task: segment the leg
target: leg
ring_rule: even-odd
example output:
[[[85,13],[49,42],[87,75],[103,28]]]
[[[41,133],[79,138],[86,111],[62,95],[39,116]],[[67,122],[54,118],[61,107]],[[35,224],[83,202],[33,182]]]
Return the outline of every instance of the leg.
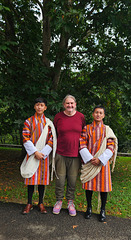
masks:
[[[28,185],[28,202],[23,212],[23,214],[28,214],[33,207],[32,204],[32,198],[34,190],[34,185]]]
[[[105,207],[107,199],[107,192],[102,192],[100,193],[101,197],[101,210],[105,210]]]
[[[39,204],[43,203],[43,199],[45,187],[44,185],[38,185],[39,199]]]
[[[44,185],[38,185],[39,198],[39,202],[38,206],[41,213],[47,213],[47,212],[43,204],[43,198],[45,187]]]
[[[80,159],[75,157],[73,158],[67,158],[66,162],[67,172],[67,189],[66,196],[67,200],[74,200],[75,196],[74,192],[75,193],[76,182],[78,174],[78,173],[80,166]]]
[[[93,206],[91,204],[93,191],[87,190],[86,190],[85,194],[86,192],[86,197],[88,208],[91,208]]]
[[[66,172],[65,157],[62,156],[58,154],[56,154],[56,171],[58,178],[57,180],[56,178],[56,182],[55,191],[57,201],[54,206],[53,211],[54,214],[59,214],[62,206],[62,202],[64,195],[64,189],[66,176]]]
[[[87,210],[85,214],[85,218],[88,219],[90,219],[92,211],[92,205],[91,204],[93,191],[88,190],[87,189],[85,193],[86,193],[87,206]]]
[[[67,190],[66,197],[68,201],[68,205],[69,215],[72,216],[76,216],[76,211],[75,206],[73,202],[75,195],[74,196],[75,190],[76,182],[78,174],[78,171],[80,167],[80,159],[78,158],[67,158],[66,162],[67,172]]]
[[[32,198],[34,190],[34,185],[28,185],[28,204],[32,204]]]
[[[99,220],[100,222],[104,222],[106,218],[105,211],[105,207],[107,199],[107,192],[103,192],[99,193],[101,194],[101,209],[99,217]]]
[[[56,183],[55,192],[57,201],[62,200],[64,196],[64,189],[66,176],[66,172],[65,157],[62,156],[57,154],[56,157],[56,171],[58,178],[57,180],[56,178]]]

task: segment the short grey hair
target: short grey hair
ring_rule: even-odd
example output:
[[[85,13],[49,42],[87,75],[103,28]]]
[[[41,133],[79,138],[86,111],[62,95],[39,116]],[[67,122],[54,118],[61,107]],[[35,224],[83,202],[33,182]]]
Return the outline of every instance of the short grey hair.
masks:
[[[76,99],[73,95],[67,94],[63,100],[63,104],[64,104],[67,98],[72,98],[76,103]]]

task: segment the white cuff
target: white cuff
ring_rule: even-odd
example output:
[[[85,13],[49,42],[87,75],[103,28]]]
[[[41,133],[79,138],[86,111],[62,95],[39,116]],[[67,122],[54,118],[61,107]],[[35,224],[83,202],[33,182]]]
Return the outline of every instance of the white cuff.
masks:
[[[44,159],[47,158],[52,150],[52,149],[47,143],[42,150],[40,152],[44,154]]]
[[[103,166],[105,166],[110,158],[112,157],[113,153],[111,150],[107,149],[102,153],[104,154],[101,154],[98,158],[101,162]]]
[[[86,148],[84,148],[79,151],[79,152],[82,158],[82,159],[84,162],[85,163],[89,162],[93,157],[90,153],[88,149]]]
[[[27,152],[29,156],[33,154],[33,153],[37,151],[37,149],[34,145],[29,139],[28,141],[23,144],[26,150],[26,152]]]

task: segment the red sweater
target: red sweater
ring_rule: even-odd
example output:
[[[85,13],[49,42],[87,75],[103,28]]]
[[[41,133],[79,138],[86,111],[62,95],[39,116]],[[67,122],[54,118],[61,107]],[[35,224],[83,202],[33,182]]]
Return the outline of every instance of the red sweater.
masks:
[[[57,153],[63,156],[74,157],[78,157],[79,143],[80,135],[82,130],[85,125],[85,118],[83,114],[77,111],[74,116],[68,116],[64,114],[64,112],[57,113],[54,119],[54,124],[56,129],[57,135]]]

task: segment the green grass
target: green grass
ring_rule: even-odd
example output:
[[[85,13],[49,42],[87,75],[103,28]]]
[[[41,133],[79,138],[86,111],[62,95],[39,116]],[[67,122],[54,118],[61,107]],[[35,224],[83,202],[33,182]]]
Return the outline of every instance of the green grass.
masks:
[[[0,149],[0,161],[1,165],[0,170],[1,170],[0,189],[0,201],[11,202],[22,203],[27,204],[27,188],[24,184],[24,181],[20,175],[19,170],[20,165],[22,161],[19,157],[20,157],[20,151],[17,149],[13,150],[9,149]],[[108,198],[106,208],[106,213],[110,215],[118,216],[124,218],[131,218],[131,190],[130,192],[131,186],[131,180],[130,176],[131,168],[131,158],[127,157],[117,157],[116,165],[113,174],[112,172],[113,191],[108,194]],[[75,203],[77,211],[86,211],[86,203],[85,192],[82,188],[82,185],[78,176],[76,187],[75,198]],[[44,202],[45,206],[53,206],[56,200],[55,195],[55,178],[54,181],[50,182],[50,185],[46,187]],[[99,194],[94,191],[92,199],[92,209],[94,213],[97,213],[97,207],[98,203],[97,199]],[[33,196],[33,204],[38,204],[38,191]],[[63,204],[63,208],[67,208],[67,202],[64,196]],[[66,185],[65,190],[66,192]]]
[[[9,151],[21,151],[21,148],[17,148],[7,147],[0,147],[0,151],[3,150],[8,152]]]

